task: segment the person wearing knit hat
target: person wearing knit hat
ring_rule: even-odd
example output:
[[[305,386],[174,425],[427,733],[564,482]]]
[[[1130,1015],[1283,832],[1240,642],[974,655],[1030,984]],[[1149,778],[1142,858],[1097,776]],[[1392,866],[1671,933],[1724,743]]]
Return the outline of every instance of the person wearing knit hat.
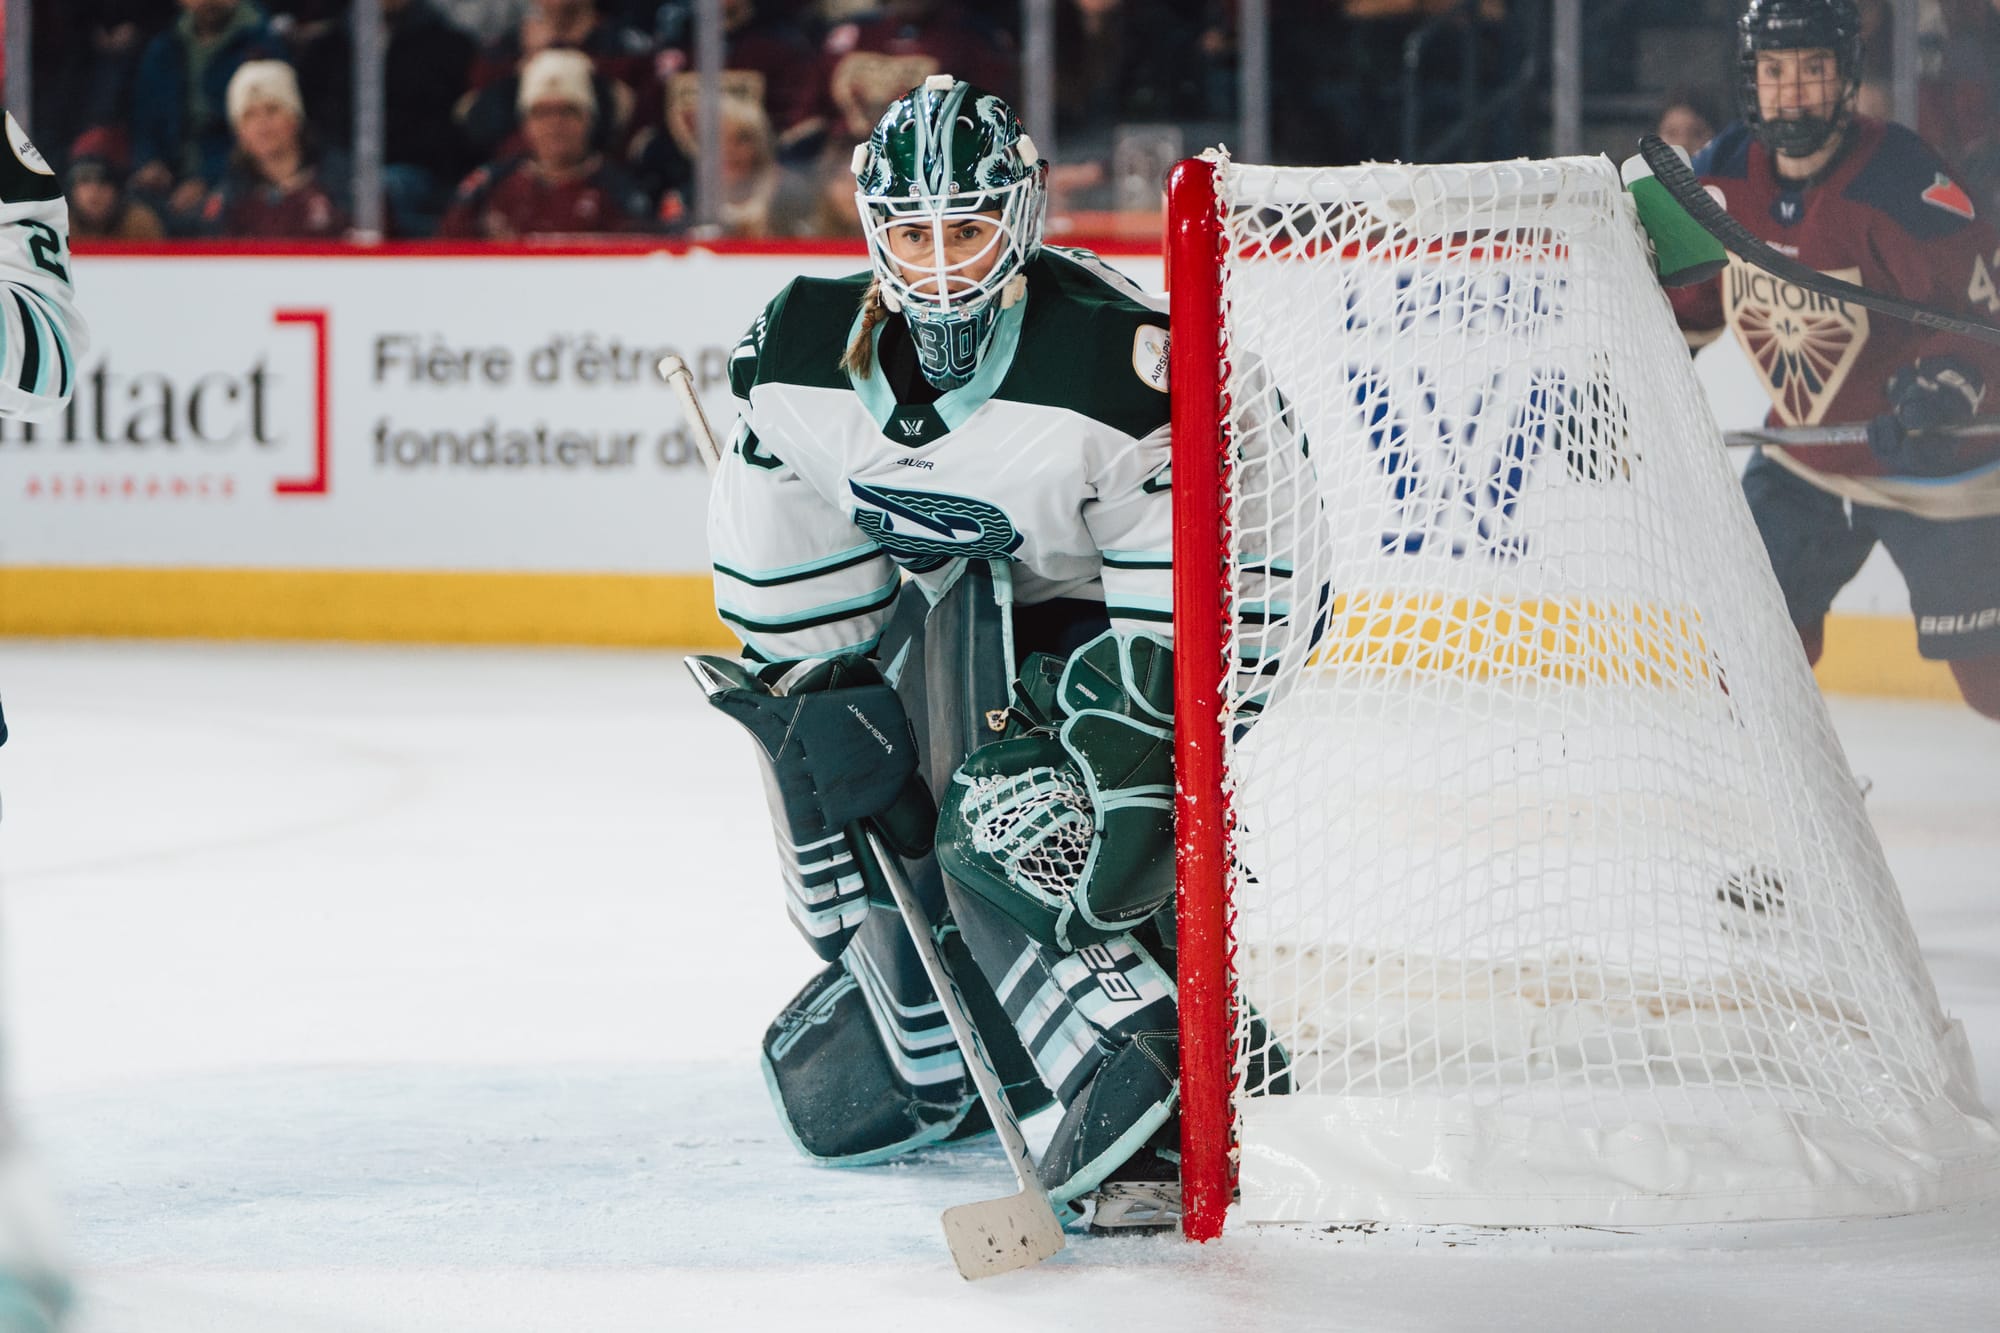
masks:
[[[517,102],[526,157],[481,168],[465,180],[439,232],[448,237],[510,240],[529,235],[645,230],[648,207],[642,192],[592,145],[592,131],[599,114],[591,59],[579,50],[545,49],[528,60],[520,72]]]
[[[79,137],[70,149],[70,164],[64,179],[64,190],[69,199],[71,235],[75,238],[135,241],[162,240],[166,231],[156,212],[142,202],[129,196],[125,191],[126,155],[117,133],[105,128],[96,128]]]
[[[152,201],[164,202],[176,220],[196,215],[207,193],[224,177],[234,144],[227,109],[229,83],[242,64],[284,54],[284,43],[266,21],[262,9],[250,0],[181,0],[179,17],[147,44],[134,79],[128,126],[132,136],[133,172],[127,183],[133,192]]]
[[[538,106],[552,105],[579,108],[588,122],[597,116],[596,99],[592,84],[593,67],[589,57],[579,51],[567,49],[549,49],[538,53],[523,65],[519,82],[518,109],[524,118],[533,114]]]
[[[298,80],[291,66],[275,59],[246,61],[231,77],[225,102],[236,145],[226,176],[203,204],[200,229],[211,234],[299,239],[337,238],[349,225],[347,176],[337,154],[320,151],[309,139]]]
[[[227,113],[231,128],[240,132],[245,115],[257,107],[271,107],[288,114],[294,122],[303,122],[304,108],[296,75],[289,63],[279,60],[251,60],[240,66],[229,82],[226,95]]]

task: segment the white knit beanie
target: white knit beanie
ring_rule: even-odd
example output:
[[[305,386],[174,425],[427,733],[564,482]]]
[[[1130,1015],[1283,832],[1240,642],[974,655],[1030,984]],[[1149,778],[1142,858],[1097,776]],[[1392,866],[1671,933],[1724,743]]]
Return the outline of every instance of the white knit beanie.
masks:
[[[558,101],[578,106],[591,116],[596,115],[596,100],[592,84],[593,67],[589,57],[580,51],[569,49],[549,49],[538,53],[527,62],[520,75],[518,107],[524,113],[539,102]]]
[[[287,109],[302,120],[304,115],[303,103],[296,76],[291,66],[284,61],[267,59],[247,61],[240,66],[229,82],[226,95],[226,108],[230,124],[234,127],[251,105],[261,102],[274,103]]]

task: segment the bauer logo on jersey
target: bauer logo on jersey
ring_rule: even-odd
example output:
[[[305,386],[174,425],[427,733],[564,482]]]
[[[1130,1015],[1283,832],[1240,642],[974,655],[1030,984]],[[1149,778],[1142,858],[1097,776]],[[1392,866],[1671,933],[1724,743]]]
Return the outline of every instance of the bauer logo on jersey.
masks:
[[[10,112],[5,114],[5,123],[8,140],[15,157],[28,169],[42,175],[54,175],[53,171],[29,139],[26,133]]]
[[[1138,377],[1150,387],[1162,393],[1169,391],[1169,365],[1170,337],[1167,329],[1154,324],[1145,324],[1136,329],[1133,350],[1133,365]]]
[[[1969,220],[1975,217],[1974,203],[1968,192],[1942,172],[1935,174],[1933,184],[1924,190],[1920,197],[1927,203],[1946,211]]]
[[[1867,310],[1784,281],[1731,256],[1724,278],[1724,303],[1728,321],[1752,361],[1781,421],[1789,425],[1817,425],[1844,384],[1868,340],[1870,325]],[[1861,280],[1858,268],[1832,272],[1827,275],[1853,283]]]
[[[859,504],[854,513],[854,523],[888,553],[907,562],[925,562],[943,558],[997,559],[1011,556],[1024,542],[1003,510],[989,503],[967,497],[870,485],[850,480],[849,487]]]

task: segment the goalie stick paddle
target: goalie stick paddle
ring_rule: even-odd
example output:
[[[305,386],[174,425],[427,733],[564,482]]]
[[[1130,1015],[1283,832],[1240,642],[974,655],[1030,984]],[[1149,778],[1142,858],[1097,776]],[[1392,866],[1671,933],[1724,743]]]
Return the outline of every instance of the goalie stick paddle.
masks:
[[[946,1210],[941,1221],[949,1247],[961,1275],[970,1281],[1030,1266],[1065,1248],[1064,1234],[991,1060],[969,1016],[958,986],[936,943],[928,917],[903,874],[899,863],[871,828],[866,833],[867,850],[888,885],[927,976],[943,1010],[984,1107],[1016,1177],[1019,1190],[1011,1195],[958,1205]]]
[[[1786,256],[1760,240],[1729,215],[1702,186],[1692,169],[1656,135],[1647,134],[1639,140],[1639,150],[1657,180],[1693,219],[1727,248],[1744,260],[1799,287],[1931,329],[1955,334],[1993,345],[2000,345],[2000,327],[1926,304],[1903,300],[1828,276]]]

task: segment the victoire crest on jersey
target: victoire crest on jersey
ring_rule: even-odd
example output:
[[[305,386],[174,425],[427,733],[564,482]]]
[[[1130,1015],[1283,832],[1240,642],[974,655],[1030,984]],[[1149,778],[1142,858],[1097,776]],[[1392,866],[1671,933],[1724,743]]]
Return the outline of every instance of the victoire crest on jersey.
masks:
[[[1724,276],[1723,295],[1726,318],[1749,353],[1765,389],[1784,424],[1817,425],[1841,389],[1867,342],[1870,330],[1869,314],[1864,308],[1788,283],[1732,255]],[[1858,284],[1859,269],[1845,269],[1827,275]]]

